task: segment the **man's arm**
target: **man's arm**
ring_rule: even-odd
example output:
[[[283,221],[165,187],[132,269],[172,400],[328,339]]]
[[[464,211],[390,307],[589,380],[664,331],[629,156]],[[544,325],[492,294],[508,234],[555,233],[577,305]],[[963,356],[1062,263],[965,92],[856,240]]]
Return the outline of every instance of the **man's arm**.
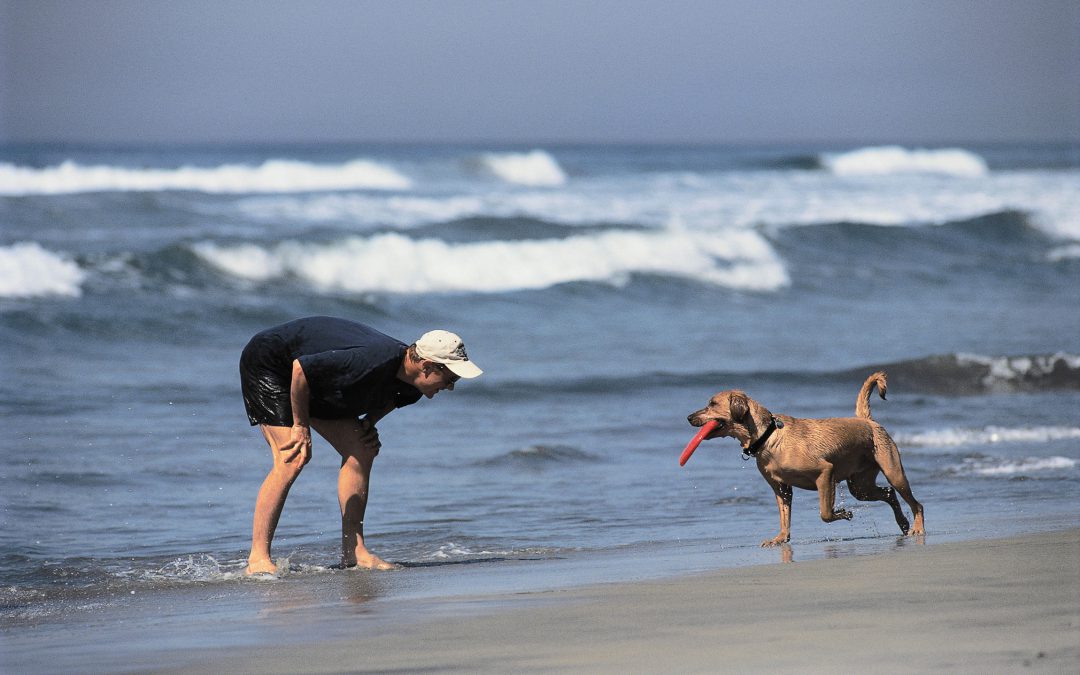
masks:
[[[376,427],[377,422],[394,410],[395,406],[392,403],[383,409],[367,413],[364,418],[359,420],[361,432],[360,440],[362,444],[372,449],[377,456],[381,444]]]
[[[368,426],[373,427],[383,418],[395,409],[395,405],[391,402],[388,406],[381,410],[369,412],[364,419],[368,422]]]
[[[311,453],[310,418],[309,416],[310,398],[310,387],[305,374],[299,360],[294,360],[292,366],[292,373],[290,391],[290,397],[293,420],[290,443],[281,449],[288,454],[284,460],[290,463],[298,454],[303,465],[310,461]]]
[[[298,426],[310,427],[309,409],[310,405],[310,387],[303,369],[298,359],[293,359],[292,368],[290,394],[293,422],[293,426]]]

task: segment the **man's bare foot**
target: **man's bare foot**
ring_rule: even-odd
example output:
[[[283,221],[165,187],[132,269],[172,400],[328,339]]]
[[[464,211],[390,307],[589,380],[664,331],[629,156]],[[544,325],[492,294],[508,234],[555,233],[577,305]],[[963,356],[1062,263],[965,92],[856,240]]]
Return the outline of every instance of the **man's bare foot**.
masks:
[[[343,566],[347,568],[352,567],[357,567],[365,569],[382,570],[386,570],[399,569],[398,565],[388,562],[369,552],[357,553],[355,561],[347,558],[343,558]]]
[[[268,560],[255,561],[249,560],[249,564],[245,571],[245,575],[248,576],[263,574],[277,574],[277,567],[271,560],[267,559]]]

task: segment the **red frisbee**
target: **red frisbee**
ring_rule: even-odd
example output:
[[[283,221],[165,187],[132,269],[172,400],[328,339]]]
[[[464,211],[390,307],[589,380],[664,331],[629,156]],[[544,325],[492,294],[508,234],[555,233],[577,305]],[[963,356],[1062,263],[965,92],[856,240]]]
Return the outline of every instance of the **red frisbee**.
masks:
[[[717,420],[710,420],[704,424],[683,451],[679,461],[680,466],[684,466],[692,454],[709,433],[713,431],[718,424]]]

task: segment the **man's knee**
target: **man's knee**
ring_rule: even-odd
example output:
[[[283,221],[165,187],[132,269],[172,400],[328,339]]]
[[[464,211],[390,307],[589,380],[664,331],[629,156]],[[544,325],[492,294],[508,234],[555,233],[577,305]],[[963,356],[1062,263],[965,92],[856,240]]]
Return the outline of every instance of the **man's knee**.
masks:
[[[343,452],[342,469],[365,475],[369,472],[373,463],[377,451],[372,451],[362,448],[355,448],[344,454]]]
[[[299,457],[290,462],[280,462],[276,463],[272,471],[281,479],[291,483],[299,476],[305,464]]]

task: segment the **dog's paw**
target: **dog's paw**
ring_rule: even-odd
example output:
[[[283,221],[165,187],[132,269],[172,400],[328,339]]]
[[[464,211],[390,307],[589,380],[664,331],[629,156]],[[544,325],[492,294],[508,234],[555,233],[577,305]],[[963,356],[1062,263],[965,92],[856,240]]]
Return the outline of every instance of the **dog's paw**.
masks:
[[[834,517],[837,519],[852,520],[853,514],[850,510],[840,510],[834,511]]]
[[[761,547],[770,547],[779,546],[783,544],[788,542],[791,538],[782,535],[778,535],[778,536],[772,539],[763,541],[761,544]]]

